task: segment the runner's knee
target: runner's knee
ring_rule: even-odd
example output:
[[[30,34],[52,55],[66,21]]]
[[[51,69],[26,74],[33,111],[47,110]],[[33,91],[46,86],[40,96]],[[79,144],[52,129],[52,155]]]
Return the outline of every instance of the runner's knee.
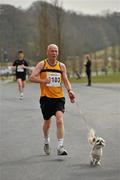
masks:
[[[51,124],[51,122],[47,120],[45,120],[44,123],[44,128],[49,129]]]
[[[61,117],[59,120],[58,118],[56,122],[58,127],[64,126],[63,125],[63,119]]]

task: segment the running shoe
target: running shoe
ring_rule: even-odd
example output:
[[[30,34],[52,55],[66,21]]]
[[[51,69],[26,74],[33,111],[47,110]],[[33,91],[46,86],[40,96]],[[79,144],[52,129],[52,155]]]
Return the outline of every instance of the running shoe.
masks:
[[[44,151],[46,155],[50,155],[50,148],[49,144],[44,144]]]
[[[19,98],[21,100],[22,100],[24,96],[23,92],[21,92]]]
[[[57,149],[57,154],[61,156],[64,155],[68,155],[68,152],[63,148],[65,147],[61,146]]]

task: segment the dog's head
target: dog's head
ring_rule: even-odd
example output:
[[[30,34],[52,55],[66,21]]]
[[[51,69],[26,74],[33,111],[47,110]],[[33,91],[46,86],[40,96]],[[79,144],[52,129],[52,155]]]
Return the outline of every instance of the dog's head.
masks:
[[[105,140],[104,139],[100,137],[96,137],[94,140],[94,146],[99,149],[100,148],[104,147],[105,145]]]

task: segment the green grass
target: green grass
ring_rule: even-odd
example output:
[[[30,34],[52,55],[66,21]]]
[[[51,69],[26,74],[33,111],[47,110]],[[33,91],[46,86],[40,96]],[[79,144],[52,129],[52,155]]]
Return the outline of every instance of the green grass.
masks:
[[[0,80],[3,81],[7,81],[10,82],[8,81],[13,82],[15,81],[15,77],[13,76],[0,76]]]
[[[113,73],[115,74],[101,75],[93,77],[92,78],[92,83],[120,83],[120,73]],[[70,80],[71,82],[78,83],[87,83],[87,78],[85,77],[81,77],[83,78],[76,80],[78,79],[72,78]]]
[[[92,83],[120,83],[120,72],[118,73],[111,74],[105,75],[101,75],[92,77]],[[74,83],[87,83],[87,78],[85,77],[80,78],[82,79],[71,78],[70,81]],[[14,82],[15,81],[15,77],[11,76],[12,77],[8,77],[2,76],[4,77],[0,77],[0,81],[1,80],[5,81],[3,80],[9,80]]]

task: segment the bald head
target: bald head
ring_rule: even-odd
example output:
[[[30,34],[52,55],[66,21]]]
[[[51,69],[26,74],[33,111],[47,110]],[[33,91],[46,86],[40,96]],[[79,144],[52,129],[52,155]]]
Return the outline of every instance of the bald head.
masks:
[[[58,54],[58,46],[54,44],[50,44],[49,46],[48,44],[47,51],[47,55],[49,59],[55,60],[57,58]]]
[[[48,51],[53,48],[57,49],[58,51],[58,46],[55,44],[50,44],[49,46],[48,44],[47,51]]]

